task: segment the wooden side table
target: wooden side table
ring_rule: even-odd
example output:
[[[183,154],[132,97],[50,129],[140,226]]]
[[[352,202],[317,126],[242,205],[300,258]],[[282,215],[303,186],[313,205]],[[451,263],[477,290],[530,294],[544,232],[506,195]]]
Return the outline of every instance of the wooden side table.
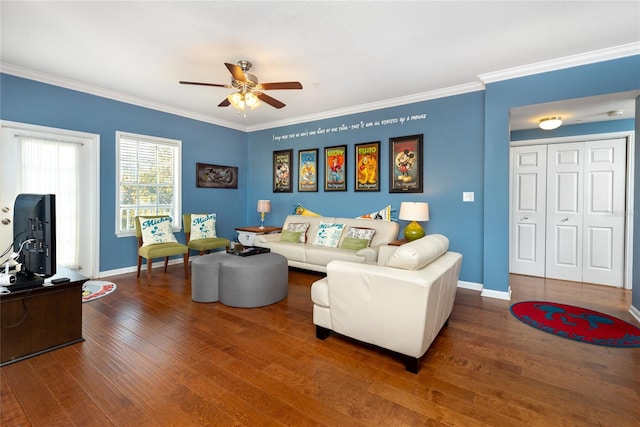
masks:
[[[393,246],[401,246],[409,242],[408,241],[405,237],[405,239],[400,239],[389,242],[388,245]]]
[[[247,226],[245,227],[238,227],[234,229],[238,232],[238,241],[243,245],[248,246],[252,246],[256,235],[274,233],[282,231],[282,227],[266,226],[262,228],[258,226]]]

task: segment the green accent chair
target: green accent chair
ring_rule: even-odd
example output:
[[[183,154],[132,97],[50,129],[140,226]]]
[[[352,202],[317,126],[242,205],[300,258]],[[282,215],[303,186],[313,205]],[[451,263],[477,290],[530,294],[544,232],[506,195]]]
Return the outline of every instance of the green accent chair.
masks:
[[[135,218],[136,235],[138,242],[138,250],[137,277],[140,277],[142,258],[146,258],[147,270],[147,284],[150,285],[151,281],[152,260],[156,258],[164,258],[164,272],[167,272],[168,261],[170,256],[179,255],[183,255],[185,278],[189,279],[188,268],[188,256],[189,250],[187,246],[183,244],[174,242],[152,244],[143,247],[142,232],[138,215]],[[167,217],[167,215],[144,215],[143,218],[158,218]]]
[[[191,230],[191,214],[183,214],[183,225],[186,238],[186,243],[189,249],[186,256],[186,262],[189,263],[189,253],[191,249],[199,252],[199,255],[203,255],[206,251],[208,254],[211,250],[224,248],[226,251],[230,246],[230,242],[228,239],[219,237],[198,239],[190,240]]]

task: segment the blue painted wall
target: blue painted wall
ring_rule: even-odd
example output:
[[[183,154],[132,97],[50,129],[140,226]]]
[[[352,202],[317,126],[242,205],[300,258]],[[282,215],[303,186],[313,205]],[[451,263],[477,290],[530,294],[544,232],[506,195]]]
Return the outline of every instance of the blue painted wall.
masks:
[[[636,133],[635,140],[635,153],[634,166],[635,170],[634,183],[634,206],[630,207],[629,214],[634,215],[633,244],[633,266],[632,305],[640,312],[640,147],[638,141],[639,136]],[[640,96],[636,98],[635,109],[635,125],[636,129],[640,129]]]
[[[115,234],[115,203],[116,163],[115,132],[120,131],[182,140],[183,212],[218,212],[217,230],[219,235],[235,239],[236,218],[245,216],[246,164],[246,133],[133,105],[8,75],[0,74],[0,113],[2,119],[12,121],[92,133],[100,135],[100,272],[133,266],[137,258],[137,243],[135,237],[118,238]],[[200,162],[240,167],[239,190],[195,188],[195,162]],[[178,233],[177,239],[184,242],[184,234]]]
[[[273,200],[273,210],[267,217],[267,223],[279,224],[298,202],[314,211],[327,216],[354,216],[378,210],[389,204],[397,211],[401,201],[428,201],[431,208],[431,218],[426,227],[428,233],[443,233],[451,239],[451,247],[465,256],[460,280],[483,283],[486,289],[502,292],[508,291],[509,108],[525,105],[640,89],[640,55],[488,84],[486,90],[379,110],[248,133],[241,132],[127,104],[6,75],[0,77],[1,98],[0,113],[2,119],[101,134],[101,271],[131,266],[135,259],[134,239],[114,237],[115,189],[115,131],[119,130],[183,140],[184,211],[216,210],[219,214],[220,235],[234,237],[233,229],[242,217],[247,225],[258,222],[256,200],[266,198]],[[272,151],[293,148],[295,158],[300,149],[327,147],[341,144],[348,145],[348,191],[326,193],[320,188],[317,193],[272,193]],[[424,134],[424,192],[420,194],[388,194],[388,173],[389,137]],[[353,144],[381,141],[381,191],[373,193],[354,192]],[[240,184],[238,190],[195,189],[194,167],[197,161],[240,167]],[[475,203],[462,203],[462,191],[475,191]],[[640,307],[639,287],[635,273],[634,306]],[[400,123],[399,119],[424,114],[426,118]],[[640,233],[636,232],[633,245],[640,248]],[[637,192],[640,167],[637,163],[635,178]],[[293,174],[294,188],[297,181],[297,173]]]
[[[390,204],[395,211],[392,216],[396,221],[401,201],[427,201],[430,208],[430,220],[425,225],[427,233],[442,233],[450,239],[451,249],[464,255],[461,280],[479,283],[482,279],[482,244],[483,170],[482,166],[483,144],[482,140],[484,91],[471,93],[390,108],[249,133],[248,180],[252,183],[247,192],[249,214],[248,223],[256,223],[255,205],[258,199],[272,199],[272,211],[265,222],[272,224],[282,224],[284,217],[292,212],[298,203],[315,212],[325,216],[354,217],[379,210]],[[293,176],[294,188],[293,193],[273,193],[271,174],[273,150],[293,149],[296,170],[298,166],[298,150],[318,148],[322,158],[324,147],[347,144],[347,192],[324,192],[324,160],[320,161],[319,192],[297,192],[297,169]],[[423,134],[424,142],[424,193],[408,194],[389,193],[389,138]],[[355,161],[354,144],[381,141],[380,171],[381,187],[379,192],[355,192]],[[461,194],[465,191],[475,192],[475,203],[463,203]],[[407,222],[400,221],[402,231]]]
[[[625,58],[524,77],[510,80],[487,84],[485,97],[484,166],[485,173],[484,188],[485,207],[484,212],[484,286],[490,290],[508,291],[508,260],[509,232],[508,227],[509,137],[509,108],[546,102],[640,89],[640,55]],[[640,300],[634,300],[634,306],[640,306]],[[636,168],[636,181],[639,172]]]

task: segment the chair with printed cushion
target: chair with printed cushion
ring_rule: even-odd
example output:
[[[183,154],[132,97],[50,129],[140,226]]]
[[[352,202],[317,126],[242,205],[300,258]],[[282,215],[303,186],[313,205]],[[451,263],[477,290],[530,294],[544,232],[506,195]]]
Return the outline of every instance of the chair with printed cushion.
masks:
[[[226,249],[230,247],[230,241],[225,238],[217,237],[215,225],[216,225],[216,213],[210,214],[183,214],[183,224],[186,237],[186,243],[189,249],[186,260],[187,264],[189,261],[189,254],[190,250],[198,251],[200,256],[215,249]]]
[[[188,280],[188,254],[189,250],[187,246],[178,242],[175,237],[172,231],[171,226],[172,221],[170,216],[164,215],[148,215],[146,216],[136,216],[135,220],[136,232],[136,236],[138,240],[138,250],[137,277],[139,277],[142,263],[142,258],[146,258],[147,268],[147,284],[150,285],[152,265],[155,258],[164,258],[164,272],[166,273],[168,264],[169,256],[182,255],[183,259],[185,276]]]

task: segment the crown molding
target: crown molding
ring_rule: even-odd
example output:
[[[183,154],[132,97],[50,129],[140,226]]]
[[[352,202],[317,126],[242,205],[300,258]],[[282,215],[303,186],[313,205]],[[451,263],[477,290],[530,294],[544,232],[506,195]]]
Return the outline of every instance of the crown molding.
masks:
[[[467,93],[484,90],[484,85],[479,82],[473,82],[436,90],[409,95],[345,108],[284,120],[265,123],[247,127],[247,131],[257,131],[298,124],[343,116],[353,114],[360,113],[398,106]]]
[[[132,96],[116,91],[110,90],[65,78],[44,73],[4,62],[0,62],[0,72],[11,75],[61,87],[117,101],[172,114],[237,130],[246,131],[246,127],[237,125],[237,124],[217,119],[211,116],[195,113],[187,110],[181,109],[165,104],[159,103],[142,98]]]
[[[627,44],[566,57],[478,75],[479,81],[426,92],[419,93],[335,110],[283,120],[264,123],[253,126],[243,126],[206,115],[201,114],[160,103],[64,78],[47,74],[11,64],[0,62],[0,72],[94,95],[138,106],[168,113],[240,131],[249,132],[287,126],[377,110],[483,90],[486,84],[552,71],[583,65],[626,57],[640,54],[640,41]]]
[[[640,54],[640,42],[636,42],[627,44],[570,56],[552,60],[540,62],[518,67],[511,68],[499,71],[481,74],[477,77],[485,84],[522,77],[584,65],[636,55]]]

